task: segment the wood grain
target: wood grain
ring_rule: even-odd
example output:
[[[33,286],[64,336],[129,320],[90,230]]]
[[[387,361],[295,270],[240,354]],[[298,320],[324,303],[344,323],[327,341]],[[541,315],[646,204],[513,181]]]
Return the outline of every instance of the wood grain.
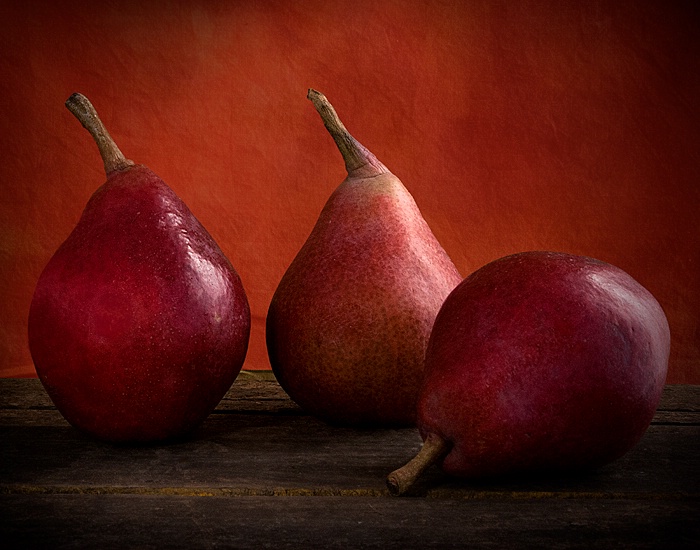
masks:
[[[700,541],[697,518],[700,507],[700,386],[667,386],[654,421],[639,444],[621,459],[596,471],[576,476],[523,477],[473,482],[448,477],[435,468],[430,469],[407,498],[389,497],[384,477],[416,453],[422,441],[415,429],[367,430],[333,427],[307,414],[290,400],[274,379],[247,374],[240,377],[202,427],[184,441],[152,446],[118,446],[95,441],[69,426],[53,406],[38,380],[0,380],[0,539],[21,538],[28,547],[77,548],[83,547],[204,548],[223,546],[242,548],[339,548],[570,547],[692,548]]]
[[[552,501],[483,500],[479,501],[324,497],[320,498],[215,497],[201,498],[100,495],[9,495],[0,500],[5,536],[21,541],[28,547],[73,548],[227,548],[250,549],[271,548],[375,548],[380,549],[441,548],[575,548],[696,549],[700,531],[697,521],[688,521],[698,512],[695,503],[658,501],[608,500],[591,502],[586,500]]]

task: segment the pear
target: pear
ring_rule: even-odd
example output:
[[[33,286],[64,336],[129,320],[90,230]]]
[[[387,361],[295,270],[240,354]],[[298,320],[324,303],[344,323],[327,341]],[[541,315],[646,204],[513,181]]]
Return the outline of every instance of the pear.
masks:
[[[650,424],[660,400],[668,369],[671,333],[663,309],[651,293],[622,269],[593,258],[557,252],[533,251],[510,255],[489,263],[470,275],[447,297],[436,319],[426,354],[425,376],[418,407],[418,430],[425,443],[414,458],[386,478],[393,494],[405,494],[429,466],[436,463],[448,475],[471,479],[550,473],[564,474],[594,469],[620,458],[637,444]]]
[[[110,136],[87,97],[74,93],[65,104],[97,142],[107,176],[106,182],[91,196],[76,227],[53,255],[40,276],[31,302],[28,324],[29,346],[38,376],[61,414],[76,428],[99,439],[115,442],[151,442],[183,437],[199,425],[216,406],[239,374],[247,351],[250,328],[249,305],[240,278],[218,245],[179,197],[152,171],[125,158]]]
[[[431,231],[408,190],[375,156],[351,136],[324,95],[310,89],[308,95],[342,154],[348,175],[329,198],[308,238],[280,281],[269,306],[266,327],[268,353],[273,371],[283,389],[306,411],[330,423],[353,426],[407,426],[415,423],[417,398],[422,378],[424,354],[435,316],[446,296],[462,279],[458,271]]]

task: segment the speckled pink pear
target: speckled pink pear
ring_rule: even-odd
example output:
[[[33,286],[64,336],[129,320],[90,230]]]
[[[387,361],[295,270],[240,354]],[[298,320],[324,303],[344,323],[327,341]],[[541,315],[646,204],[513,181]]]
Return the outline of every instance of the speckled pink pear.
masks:
[[[65,104],[96,140],[108,178],[90,199],[76,227],[51,258],[38,281],[29,312],[29,345],[39,378],[60,412],[73,426],[99,439],[117,442],[150,442],[182,437],[199,425],[214,409],[240,372],[247,350],[250,327],[250,312],[241,280],[220,248],[180,198],[152,171],[125,158],[107,132],[90,102],[81,94],[73,94]]]
[[[670,343],[669,327],[664,312],[652,294],[621,269],[595,259],[554,252],[526,252],[499,259],[474,272],[449,295],[437,316],[426,355],[426,375],[419,400],[418,425],[424,444],[417,457],[388,477],[389,488],[396,494],[404,493],[427,466],[437,462],[446,473],[467,478],[476,478],[524,472],[580,471],[601,466],[617,459],[634,447],[648,428],[660,399],[667,373]]]
[[[400,180],[349,134],[325,96],[310,89],[308,97],[313,103],[343,156],[348,174],[326,203],[312,232],[284,275],[272,299],[267,316],[267,345],[272,368],[282,387],[303,409],[331,423],[380,426],[409,425],[415,423],[416,403],[423,372],[423,359],[433,321],[445,297],[461,280],[459,273],[431,231],[410,194]]]

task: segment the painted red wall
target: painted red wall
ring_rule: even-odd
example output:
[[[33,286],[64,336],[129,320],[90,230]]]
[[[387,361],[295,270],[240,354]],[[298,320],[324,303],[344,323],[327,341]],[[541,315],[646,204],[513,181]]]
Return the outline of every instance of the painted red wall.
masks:
[[[551,249],[594,256],[625,269],[658,298],[668,315],[673,337],[669,383],[700,383],[700,234],[698,227],[700,148],[698,9],[695,2],[474,0],[466,2],[357,0],[235,1],[19,1],[2,2],[0,13],[0,376],[34,376],[26,341],[26,319],[33,289],[42,268],[76,223],[89,196],[105,180],[96,146],[62,103],[76,90],[89,96],[125,155],[152,168],[181,196],[217,240],[242,276],[254,317],[247,369],[269,369],[264,344],[264,317],[275,286],[307,236],[328,196],[345,175],[342,160],[305,95],[309,86],[327,94],[352,133],[398,175],[413,194],[433,230],[464,275],[499,256],[530,249]]]

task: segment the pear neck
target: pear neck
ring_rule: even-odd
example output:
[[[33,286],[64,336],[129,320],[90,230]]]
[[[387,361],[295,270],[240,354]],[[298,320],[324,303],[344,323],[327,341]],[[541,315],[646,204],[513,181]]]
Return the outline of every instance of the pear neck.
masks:
[[[134,162],[125,157],[108,132],[90,101],[83,95],[79,93],[75,93],[70,96],[66,102],[66,106],[71,112],[81,123],[84,128],[90,133],[97,145],[101,157],[103,161],[106,174],[108,175],[113,172],[127,168],[134,165]]]
[[[350,177],[370,177],[390,172],[387,168],[366,148],[350,134],[342,122],[331,104],[323,94],[313,89],[309,89],[307,97],[313,104],[320,116],[326,128],[334,140],[345,162],[347,172]]]

